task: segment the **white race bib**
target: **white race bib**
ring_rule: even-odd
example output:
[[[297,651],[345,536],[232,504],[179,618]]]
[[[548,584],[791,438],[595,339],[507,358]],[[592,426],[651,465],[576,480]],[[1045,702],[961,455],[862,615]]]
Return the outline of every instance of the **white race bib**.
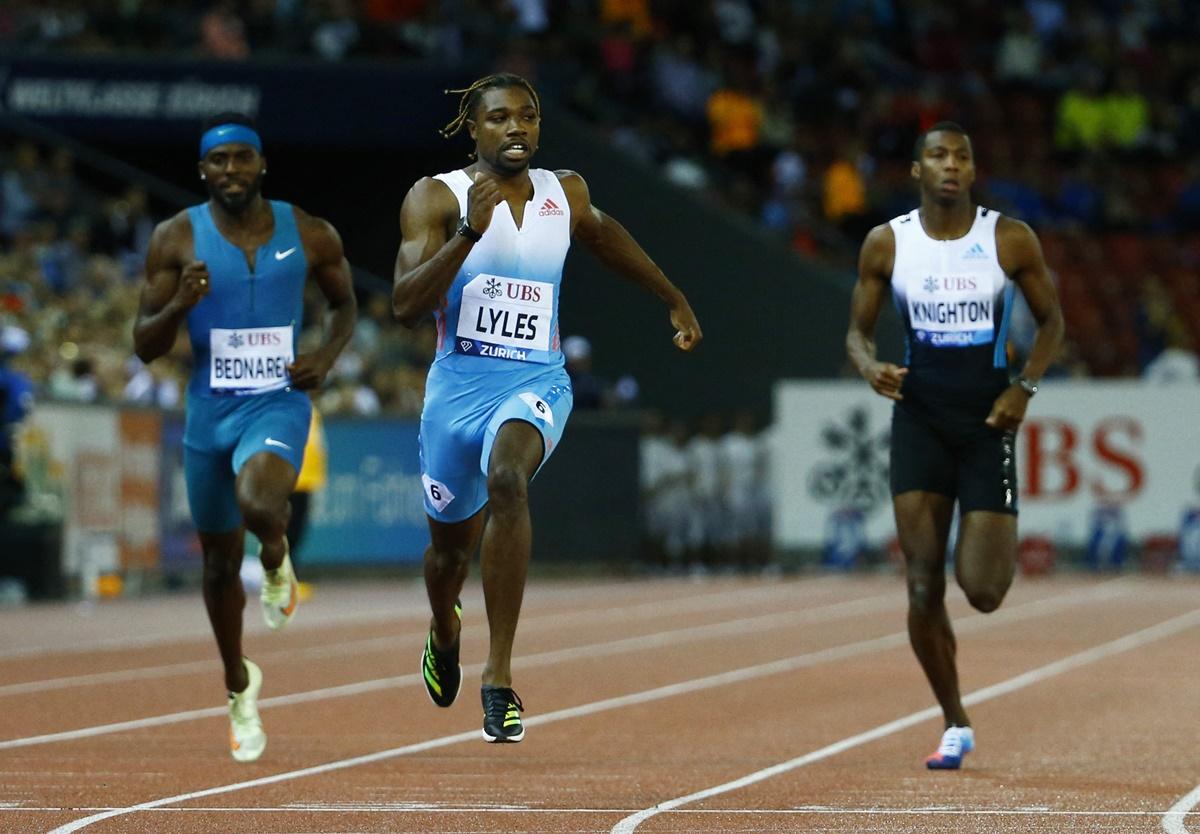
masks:
[[[986,276],[968,275],[931,275],[910,286],[908,297],[908,311],[915,339],[935,347],[965,347],[992,343],[994,339],[995,301],[990,280]]]
[[[291,326],[227,329],[213,327],[210,331],[210,387],[214,394],[257,394],[284,388],[290,382],[286,367],[294,361],[293,330]]]
[[[554,306],[554,284],[480,273],[464,287],[456,334],[455,350],[460,353],[548,364]]]

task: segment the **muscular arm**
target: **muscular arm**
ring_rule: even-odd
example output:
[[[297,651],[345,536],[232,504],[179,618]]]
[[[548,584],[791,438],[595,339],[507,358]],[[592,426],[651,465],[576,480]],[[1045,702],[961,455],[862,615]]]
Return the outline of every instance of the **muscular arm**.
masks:
[[[847,356],[858,371],[877,393],[894,400],[901,400],[900,388],[908,369],[877,360],[874,336],[879,314],[889,289],[895,256],[895,237],[890,225],[883,224],[873,228],[864,241],[859,258],[858,278],[852,292],[849,327],[846,338]]]
[[[427,177],[417,182],[405,198],[400,213],[401,243],[395,263],[392,305],[395,318],[407,327],[414,327],[424,316],[438,308],[474,244],[465,237],[451,233],[451,226],[456,223],[459,213],[457,200],[449,188],[439,181]]]
[[[1028,224],[1002,216],[997,227],[997,249],[1001,267],[1019,286],[1037,324],[1037,334],[1021,375],[1034,380],[1040,379],[1060,350],[1065,327],[1056,290],[1047,270],[1039,241]],[[1030,395],[1017,385],[1011,385],[997,399],[986,422],[994,428],[1014,431],[1024,418]]]
[[[582,177],[572,171],[557,171],[568,200],[571,212],[573,238],[580,241],[604,264],[622,276],[654,294],[671,309],[671,320],[677,331],[674,341],[682,350],[691,350],[702,338],[700,327],[683,293],[673,284],[620,223],[592,205],[588,188]]]
[[[327,222],[295,209],[297,224],[308,263],[309,277],[316,281],[327,301],[331,312],[322,345],[310,354],[299,356],[289,369],[294,386],[301,389],[316,388],[322,384],[325,376],[353,334],[357,313],[357,303],[349,264],[345,256],[341,239],[335,228]]]
[[[148,363],[170,351],[176,339],[179,326],[185,319],[190,307],[179,292],[181,274],[184,267],[183,247],[190,242],[190,226],[182,214],[157,225],[150,240],[145,267],[146,281],[141,293],[138,314],[134,324],[134,353],[144,362]]]
[[[1022,373],[1026,377],[1036,380],[1041,378],[1060,351],[1065,327],[1057,292],[1046,266],[1039,241],[1028,225],[1023,222],[1002,216],[997,230],[998,250],[1002,268],[1019,286],[1037,324],[1036,336]]]

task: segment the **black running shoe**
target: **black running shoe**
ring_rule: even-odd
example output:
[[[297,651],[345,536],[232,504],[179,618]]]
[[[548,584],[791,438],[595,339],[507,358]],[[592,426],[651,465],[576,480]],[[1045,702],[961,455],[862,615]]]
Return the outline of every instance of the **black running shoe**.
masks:
[[[482,734],[485,741],[493,743],[502,742],[513,743],[521,741],[524,735],[524,730],[520,715],[523,710],[521,700],[511,688],[484,685],[481,691],[481,697],[484,713]]]
[[[461,688],[462,674],[459,658],[460,639],[456,639],[455,644],[449,649],[443,650],[436,647],[433,640],[433,630],[431,626],[422,655],[421,668],[426,691],[432,702],[438,707],[450,707],[457,697]],[[454,611],[461,624],[462,612],[461,601],[455,600]]]

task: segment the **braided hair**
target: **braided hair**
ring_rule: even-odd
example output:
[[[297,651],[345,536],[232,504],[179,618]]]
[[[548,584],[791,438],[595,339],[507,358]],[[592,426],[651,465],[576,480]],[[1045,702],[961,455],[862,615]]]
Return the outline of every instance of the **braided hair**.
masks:
[[[464,124],[474,112],[485,90],[515,87],[523,88],[530,96],[539,117],[541,113],[539,97],[529,81],[520,76],[509,73],[499,73],[482,77],[466,88],[444,90],[447,95],[460,95],[458,114],[456,118],[439,131],[444,138],[451,138],[462,130]]]

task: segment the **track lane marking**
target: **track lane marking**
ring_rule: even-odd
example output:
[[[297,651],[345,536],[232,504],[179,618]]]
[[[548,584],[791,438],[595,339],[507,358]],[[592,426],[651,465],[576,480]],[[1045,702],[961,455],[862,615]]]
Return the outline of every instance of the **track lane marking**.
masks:
[[[641,823],[667,810],[749,786],[885,737],[941,715],[940,707],[935,706],[908,715],[839,741],[799,757],[771,766],[719,785],[666,801],[627,817],[612,828],[610,834],[633,834]],[[1017,691],[1047,679],[1200,625],[1200,608],[1158,624],[1072,655],[972,693],[963,698],[964,705],[974,705]]]
[[[793,657],[593,702],[532,717],[525,721],[526,726],[538,726],[709,689],[721,687],[856,656],[878,649],[907,644],[907,631],[799,655]],[[48,834],[70,834],[99,821],[187,801],[329,773],[479,739],[477,729],[364,755],[159,799],[98,813],[55,828]],[[960,620],[959,631],[976,630],[1011,620],[1026,618],[1032,607],[1047,613],[1073,605],[1075,593],[1060,596],[1013,606],[1004,612],[990,615],[980,614]],[[1123,594],[1122,589],[1112,587],[1115,582],[1092,588],[1084,597],[1109,598]]]
[[[826,593],[825,584],[811,583],[802,587],[770,586],[710,592],[661,602],[638,603],[616,608],[610,607],[579,612],[535,614],[522,622],[522,634],[561,628],[563,621],[593,625],[651,617],[739,607],[749,604],[765,604],[779,596],[793,602],[799,595],[808,598]],[[199,673],[220,669],[217,657],[182,663],[166,664],[29,681],[0,686],[0,697],[24,695],[79,686],[90,686]],[[255,658],[303,659],[341,656],[347,652],[364,653],[376,650],[392,650],[401,634],[310,646],[303,649],[287,649],[256,653]],[[428,609],[410,616],[427,621]],[[195,642],[189,638],[185,642]]]
[[[723,638],[776,629],[783,625],[800,625],[834,620],[897,607],[904,601],[895,594],[886,594],[787,614],[770,614],[605,642],[542,652],[514,661],[514,666],[521,669],[548,665],[562,661],[571,661],[679,645],[681,643]],[[19,748],[99,736],[227,715],[228,706],[202,708],[33,736],[0,741],[0,750]],[[423,680],[419,672],[260,699],[260,709],[352,696],[417,684]],[[484,663],[463,665],[463,675],[481,673]]]
[[[1200,784],[1193,790],[1184,796],[1163,815],[1162,827],[1166,834],[1188,834],[1188,829],[1185,824],[1185,817],[1195,809],[1200,802]]]

